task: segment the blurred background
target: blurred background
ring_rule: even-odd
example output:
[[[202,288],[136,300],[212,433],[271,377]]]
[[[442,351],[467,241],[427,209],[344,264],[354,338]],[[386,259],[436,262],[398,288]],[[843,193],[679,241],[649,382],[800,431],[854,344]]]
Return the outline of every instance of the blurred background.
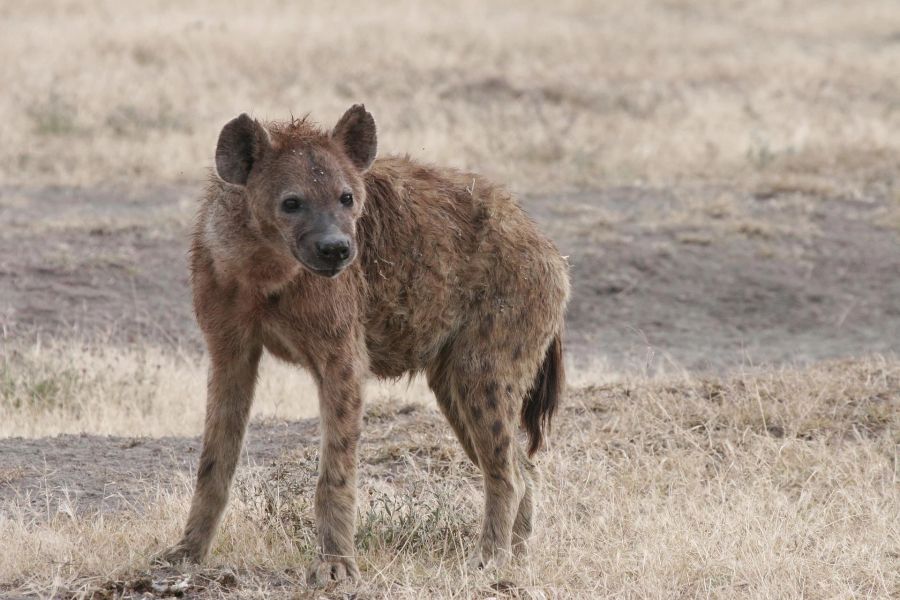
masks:
[[[241,111],[276,120],[307,113],[330,124],[350,102],[365,101],[380,117],[383,152],[409,152],[422,159],[485,171],[522,193],[555,193],[637,182],[667,184],[685,180],[730,181],[766,172],[872,178],[895,164],[898,146],[897,65],[899,39],[896,3],[889,0],[854,3],[773,0],[702,2],[679,0],[430,3],[386,1],[377,4],[348,2],[60,2],[2,3],[3,136],[2,173],[6,184],[88,185],[121,181],[137,184],[202,181],[220,124]]]

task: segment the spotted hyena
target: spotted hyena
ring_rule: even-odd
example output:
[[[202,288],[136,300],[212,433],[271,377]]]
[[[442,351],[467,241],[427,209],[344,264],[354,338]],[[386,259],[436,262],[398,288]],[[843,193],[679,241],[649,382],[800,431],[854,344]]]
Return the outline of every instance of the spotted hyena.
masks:
[[[162,556],[169,560],[201,560],[206,555],[224,509],[241,447],[263,350],[308,370],[317,383],[323,432],[315,504],[319,554],[308,574],[313,583],[359,576],[354,556],[357,455],[363,412],[361,382],[368,373],[387,378],[422,372],[468,456],[484,473],[485,511],[480,540],[471,560],[475,566],[502,560],[522,546],[533,529],[535,476],[529,457],[539,449],[563,387],[561,332],[569,288],[566,262],[504,189],[474,174],[420,164],[405,156],[376,159],[376,122],[361,104],[351,107],[329,132],[302,120],[263,124],[243,114],[223,127],[215,154],[217,173],[209,182],[193,235],[191,265],[194,308],[210,354],[206,423],[194,497],[182,539]],[[517,442],[518,424],[527,432],[527,450]]]

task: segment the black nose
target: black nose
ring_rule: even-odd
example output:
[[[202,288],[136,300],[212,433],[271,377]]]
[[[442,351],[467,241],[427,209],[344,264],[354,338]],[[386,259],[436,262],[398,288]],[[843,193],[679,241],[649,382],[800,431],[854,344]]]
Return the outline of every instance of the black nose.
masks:
[[[316,242],[316,249],[320,258],[332,262],[337,262],[345,260],[350,256],[350,240],[346,236],[338,235],[329,235]]]

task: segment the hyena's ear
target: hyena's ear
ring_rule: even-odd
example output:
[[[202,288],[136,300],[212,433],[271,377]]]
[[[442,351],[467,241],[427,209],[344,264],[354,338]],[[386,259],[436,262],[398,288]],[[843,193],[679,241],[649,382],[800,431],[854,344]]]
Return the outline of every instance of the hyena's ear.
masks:
[[[216,167],[219,176],[226,182],[239,185],[245,185],[252,168],[270,146],[268,133],[259,122],[244,113],[227,123],[223,128],[219,136],[215,155]]]
[[[376,127],[374,119],[361,103],[349,108],[340,119],[331,133],[332,138],[336,140],[342,147],[355,166],[361,171],[365,171],[370,167],[376,156],[377,146]]]

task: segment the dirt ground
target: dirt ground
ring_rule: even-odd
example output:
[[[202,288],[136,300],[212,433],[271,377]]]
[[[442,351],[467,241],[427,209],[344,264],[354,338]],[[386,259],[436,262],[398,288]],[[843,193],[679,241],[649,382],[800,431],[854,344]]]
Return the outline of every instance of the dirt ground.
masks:
[[[0,505],[14,498],[19,506],[29,505],[36,513],[66,511],[84,513],[107,512],[128,509],[139,509],[147,504],[146,490],[170,490],[191,479],[201,447],[200,438],[182,437],[128,437],[81,435],[63,435],[50,438],[0,438]],[[409,404],[386,407],[379,406],[369,411],[365,418],[367,431],[363,452],[374,459],[363,468],[363,476],[382,477],[386,454],[404,432],[414,428],[417,436],[426,432],[432,443],[422,447],[412,459],[426,458],[430,452],[462,453],[458,444],[437,410]],[[316,471],[315,458],[320,434],[317,418],[293,422],[270,420],[252,423],[247,433],[242,472],[270,469],[287,457],[305,457],[307,470],[302,479],[313,483]],[[389,463],[405,458],[398,454]]]
[[[524,197],[522,203],[570,259],[574,291],[568,315],[568,353],[575,365],[598,364],[610,370],[646,373],[729,369],[743,366],[807,362],[830,358],[900,350],[900,237],[897,229],[881,223],[896,202],[889,192],[875,188],[864,195],[781,184],[760,184],[750,191],[705,185],[671,189],[619,188],[569,195]],[[200,336],[192,317],[186,265],[189,228],[200,186],[170,186],[146,189],[0,188],[0,331],[6,343],[61,338],[100,338],[116,343],[148,342],[201,350]]]

